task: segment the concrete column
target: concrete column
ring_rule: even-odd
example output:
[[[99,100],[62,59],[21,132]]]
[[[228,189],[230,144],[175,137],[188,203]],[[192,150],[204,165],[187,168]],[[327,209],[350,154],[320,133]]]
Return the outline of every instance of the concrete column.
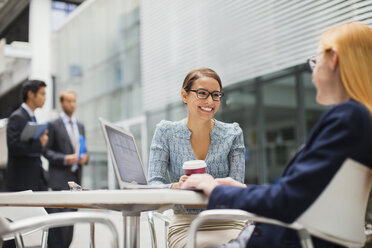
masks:
[[[46,101],[42,109],[35,111],[39,122],[41,122],[49,120],[49,116],[52,109],[52,96],[53,88],[51,77],[51,0],[30,0],[29,25],[29,40],[31,47],[31,62],[29,79],[37,79],[45,81],[47,85],[46,92]]]

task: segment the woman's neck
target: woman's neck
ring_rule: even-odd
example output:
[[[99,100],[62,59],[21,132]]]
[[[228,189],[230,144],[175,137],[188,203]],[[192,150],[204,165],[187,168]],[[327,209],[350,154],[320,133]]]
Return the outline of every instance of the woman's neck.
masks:
[[[206,120],[195,119],[188,117],[186,121],[186,125],[189,130],[193,133],[208,133],[208,134],[213,130],[214,126],[214,119]]]

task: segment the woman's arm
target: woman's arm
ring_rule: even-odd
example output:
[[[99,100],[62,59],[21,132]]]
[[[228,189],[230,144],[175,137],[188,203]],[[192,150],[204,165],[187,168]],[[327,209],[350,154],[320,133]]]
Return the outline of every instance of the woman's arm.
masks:
[[[236,131],[237,134],[233,141],[231,148],[231,150],[228,156],[228,161],[230,166],[229,177],[230,177],[242,183],[244,182],[245,172],[245,160],[244,153],[245,149],[244,144],[243,134],[242,130],[237,123],[234,123],[234,127]]]
[[[344,104],[334,108],[325,115],[320,122],[313,130],[304,148],[293,160],[283,175],[277,183],[272,185],[247,185],[246,189],[228,186],[220,186],[214,187],[210,196],[208,208],[232,208],[241,209],[264,216],[288,222],[292,222],[309,207],[324,189],[331,180],[346,158],[350,158],[367,165],[371,164],[372,158],[370,150],[372,146],[372,131],[370,116],[366,111],[362,112],[360,109],[353,107],[353,104]]]
[[[166,184],[170,183],[168,176],[167,178],[168,172],[170,158],[169,160],[169,146],[168,137],[170,130],[166,127],[168,126],[165,121],[161,121],[157,126],[154,134],[150,149],[149,160],[148,172],[149,180],[149,184]]]

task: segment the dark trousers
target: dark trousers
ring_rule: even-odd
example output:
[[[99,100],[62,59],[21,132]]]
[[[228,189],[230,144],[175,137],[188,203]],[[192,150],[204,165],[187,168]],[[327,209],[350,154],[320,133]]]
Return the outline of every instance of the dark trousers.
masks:
[[[65,227],[61,227],[53,228],[49,229],[48,240],[48,248],[68,248],[70,245],[72,241],[73,235],[73,230],[74,226],[63,226]],[[63,212],[70,212],[77,211],[76,209],[64,208],[46,208],[46,209],[49,214]]]

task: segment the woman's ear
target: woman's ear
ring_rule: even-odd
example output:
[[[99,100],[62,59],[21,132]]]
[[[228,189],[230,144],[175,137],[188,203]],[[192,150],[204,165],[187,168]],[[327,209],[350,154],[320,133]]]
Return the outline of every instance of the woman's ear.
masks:
[[[188,93],[183,89],[181,91],[181,96],[182,100],[186,105],[187,103],[187,97]]]

